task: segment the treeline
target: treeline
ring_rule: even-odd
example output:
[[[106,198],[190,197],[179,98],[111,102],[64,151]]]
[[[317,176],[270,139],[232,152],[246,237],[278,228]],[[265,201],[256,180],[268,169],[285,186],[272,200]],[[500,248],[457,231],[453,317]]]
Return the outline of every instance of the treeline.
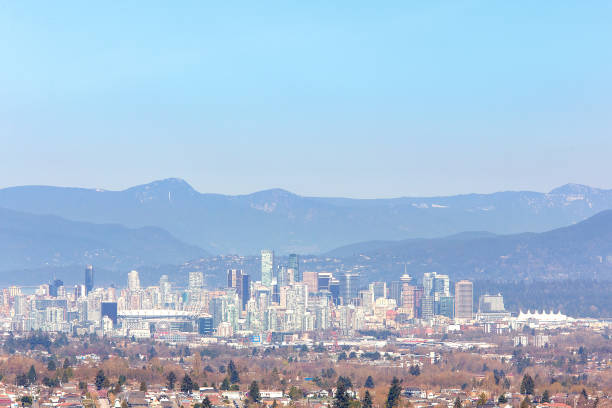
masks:
[[[608,294],[612,293],[612,281],[580,280],[534,281],[504,282],[480,280],[474,282],[474,297],[476,302],[481,294],[487,293],[492,294],[501,293],[504,297],[504,302],[507,310],[514,312],[530,310],[550,310],[559,311],[573,317],[592,317],[597,318],[612,317],[612,297]]]

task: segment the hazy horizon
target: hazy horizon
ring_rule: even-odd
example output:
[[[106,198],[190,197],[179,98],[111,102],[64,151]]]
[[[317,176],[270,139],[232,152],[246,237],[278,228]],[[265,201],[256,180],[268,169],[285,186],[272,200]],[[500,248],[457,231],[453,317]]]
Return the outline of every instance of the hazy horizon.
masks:
[[[206,191],[198,188],[188,180],[181,177],[167,177],[160,179],[152,180],[135,184],[120,188],[107,188],[96,186],[89,186],[85,185],[81,186],[67,185],[35,184],[14,185],[0,186],[0,190],[9,188],[20,187],[47,187],[70,188],[77,188],[91,190],[111,191],[118,192],[127,190],[131,188],[168,180],[181,180],[185,182],[197,192],[203,194],[216,194],[230,196],[240,196],[273,190],[283,190],[301,196],[306,197],[364,199],[383,199],[406,198],[429,198],[468,195],[472,194],[483,195],[505,192],[519,192],[523,191],[527,192],[548,193],[557,188],[570,184],[579,185],[601,190],[610,190],[607,188],[579,183],[564,183],[553,187],[544,191],[539,191],[531,189],[512,189],[502,190],[502,189],[485,192],[469,191],[471,192],[461,192],[453,194],[412,195],[364,197],[346,195],[342,196],[338,195],[303,194],[280,187],[275,187],[263,188],[246,192],[224,193],[213,191]]]
[[[0,70],[0,184],[5,186],[35,184],[92,187],[115,190],[174,175],[188,180],[198,191],[242,195],[268,188],[282,188],[304,196],[367,197],[434,196],[514,190],[546,191],[569,182],[612,189],[608,174],[612,173],[612,51],[607,40],[612,37],[612,6],[609,2],[491,3],[477,1],[376,4],[358,1],[344,2],[202,4],[194,1],[175,4],[154,1],[109,4],[8,2],[0,6],[0,50],[4,58]]]

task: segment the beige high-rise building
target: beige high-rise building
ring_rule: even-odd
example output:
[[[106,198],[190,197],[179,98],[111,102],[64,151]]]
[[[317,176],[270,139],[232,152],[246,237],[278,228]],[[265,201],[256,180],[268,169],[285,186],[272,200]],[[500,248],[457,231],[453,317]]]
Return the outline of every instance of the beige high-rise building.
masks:
[[[308,287],[309,294],[310,293],[316,293],[318,290],[318,273],[315,271],[305,271],[307,272],[303,272],[303,281]]]
[[[473,282],[466,280],[460,280],[455,285],[455,319],[461,321],[467,321],[473,319]]]

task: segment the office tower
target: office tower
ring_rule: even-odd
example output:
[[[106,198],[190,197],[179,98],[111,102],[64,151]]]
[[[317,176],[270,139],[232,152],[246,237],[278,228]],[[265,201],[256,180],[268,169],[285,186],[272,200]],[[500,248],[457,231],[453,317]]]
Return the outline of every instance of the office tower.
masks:
[[[464,320],[471,320],[473,317],[473,282],[466,280],[461,280],[455,284],[455,319]]]
[[[316,293],[318,290],[318,272],[307,271],[303,273],[303,281],[308,287],[309,294],[310,293]]]
[[[505,308],[502,294],[492,295],[486,294],[480,296],[479,301],[479,305],[478,309],[479,313],[487,313],[504,312]]]
[[[450,285],[449,276],[444,274],[438,274],[434,273],[433,290],[434,300],[438,301],[441,296],[450,296]]]
[[[55,279],[49,286],[49,295],[53,297],[57,297],[58,295],[58,289],[63,286],[63,281],[58,279]]]
[[[423,286],[417,286],[414,293],[415,315],[415,317],[421,317],[423,308],[422,306],[424,297],[424,291]]]
[[[294,283],[294,270],[289,268],[286,266],[279,266],[277,276],[277,283],[279,287],[288,286],[293,283]]]
[[[131,291],[137,291],[140,289],[140,285],[139,274],[137,271],[133,270],[128,273],[128,289]]]
[[[118,325],[117,324],[117,302],[101,302],[101,317],[107,316],[112,321],[114,326]]]
[[[453,320],[454,316],[454,296],[441,296],[437,303],[437,307],[436,314],[447,317]]]
[[[327,291],[331,291],[331,284],[333,277],[332,273],[326,272],[320,272],[317,276],[317,284],[318,290],[323,291],[323,290]]]
[[[86,293],[84,294],[87,294],[93,290],[94,284],[94,273],[93,266],[88,264],[85,270],[85,287]]]
[[[171,295],[171,282],[170,284],[168,275],[163,274],[160,278],[159,286],[160,286],[161,299],[162,303],[170,303],[172,302]]]
[[[227,287],[230,288],[237,288],[238,286],[239,278],[242,273],[242,269],[228,269],[227,272]]]
[[[367,289],[369,290],[363,290],[359,291],[359,295],[360,305],[361,306],[369,310],[372,310],[374,305],[374,294],[371,288]]]
[[[261,250],[261,279],[262,285],[267,286],[272,286],[272,281],[274,270],[274,252],[270,250]]]
[[[423,280],[424,296],[429,296],[433,294],[434,281],[436,274],[435,272],[427,272],[423,274]]]
[[[339,285],[340,283],[340,296],[344,305],[350,304],[352,300],[358,297],[359,284],[359,280],[360,276],[359,273],[353,272],[345,272],[340,274]]]
[[[394,299],[396,302],[396,304],[399,308],[401,305],[401,294],[402,282],[398,281],[392,281],[390,285],[389,296],[390,299]]]
[[[296,254],[290,254],[288,259],[288,263],[287,265],[288,269],[292,269],[293,271],[294,281],[297,282],[301,282],[303,279],[302,274],[299,267],[299,256]]]
[[[334,304],[338,305],[340,302],[340,281],[332,276],[329,281],[329,291],[331,294]],[[319,276],[321,275],[320,273]]]
[[[386,286],[386,282],[374,282],[369,284],[369,288],[373,293],[374,298],[375,300],[379,298],[386,298],[387,287]]]
[[[241,304],[241,310],[245,310],[248,302],[251,296],[250,291],[250,279],[249,275],[244,273],[241,271],[239,282],[237,289],[238,289],[238,294]]]
[[[224,297],[215,297],[210,300],[209,306],[209,310],[213,320],[213,327],[217,328],[221,322],[225,321],[224,319],[226,314],[227,302]]]
[[[249,275],[244,273],[242,269],[228,269],[227,274],[227,287],[235,289],[238,296],[240,300],[241,310],[245,310],[246,305],[250,297],[250,279]]]
[[[13,306],[15,315],[17,315],[22,316],[26,314],[27,308],[26,296],[20,294],[15,296],[14,297],[14,304]]]
[[[433,318],[434,314],[434,300],[433,296],[423,296],[421,303],[421,318],[424,319],[429,319]]]
[[[188,285],[190,290],[199,290],[203,288],[204,284],[204,279],[203,272],[197,271],[193,271],[195,272],[189,272],[189,281]]]

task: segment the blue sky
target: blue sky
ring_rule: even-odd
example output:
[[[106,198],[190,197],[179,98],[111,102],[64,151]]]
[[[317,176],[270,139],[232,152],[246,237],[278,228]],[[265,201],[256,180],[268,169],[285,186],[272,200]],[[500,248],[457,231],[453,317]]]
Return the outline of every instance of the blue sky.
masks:
[[[277,187],[308,195],[382,197],[447,194],[522,189],[545,191],[569,181],[612,189],[612,3],[608,1],[474,1],[372,2],[351,1],[207,2],[4,2],[0,4],[0,187],[25,184],[47,184],[119,189],[166,177],[183,177],[200,191],[236,194]]]

